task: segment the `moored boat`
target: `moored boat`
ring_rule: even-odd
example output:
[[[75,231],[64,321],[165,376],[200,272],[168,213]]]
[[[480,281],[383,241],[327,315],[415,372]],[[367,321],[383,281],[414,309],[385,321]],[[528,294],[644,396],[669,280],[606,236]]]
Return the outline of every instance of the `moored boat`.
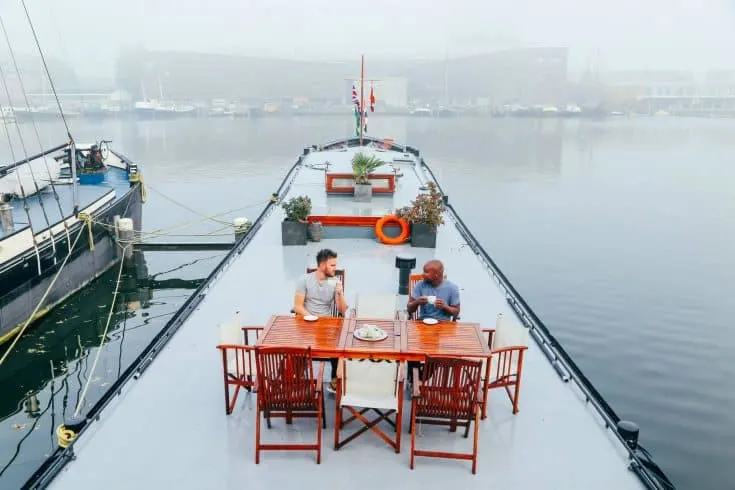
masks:
[[[68,424],[67,439],[27,484],[25,488],[234,488],[247,485],[263,488],[318,487],[331,480],[356,489],[397,488],[517,488],[614,489],[674,488],[638,442],[638,429],[632,422],[621,421],[495,264],[459,216],[418,149],[366,136],[360,119],[358,136],[305,148],[253,225],[149,346],[132,369],[82,421]],[[290,311],[295,305],[294,284],[316,265],[317,254],[326,248],[337,253],[337,273],[348,308],[314,318]],[[442,260],[446,278],[460,287],[461,310],[450,319],[431,323],[409,313],[407,305],[424,263]],[[332,378],[324,358],[338,358],[336,394],[325,395]],[[436,417],[443,415],[449,428],[433,428]],[[125,453],[125,465],[108,455]],[[422,373],[407,362],[426,363]]]

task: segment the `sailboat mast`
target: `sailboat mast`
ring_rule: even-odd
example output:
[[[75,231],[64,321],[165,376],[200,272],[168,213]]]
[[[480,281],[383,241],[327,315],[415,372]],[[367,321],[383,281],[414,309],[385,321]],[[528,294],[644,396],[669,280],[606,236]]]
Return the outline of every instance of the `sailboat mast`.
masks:
[[[364,53],[361,57],[361,63],[360,86],[360,141],[360,146],[363,146],[364,114],[365,116],[364,105]]]

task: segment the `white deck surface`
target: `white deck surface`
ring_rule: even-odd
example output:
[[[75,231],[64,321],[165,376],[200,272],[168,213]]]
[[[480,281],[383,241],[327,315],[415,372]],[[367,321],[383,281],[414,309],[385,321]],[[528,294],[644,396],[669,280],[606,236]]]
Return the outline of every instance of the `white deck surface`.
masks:
[[[273,213],[249,245],[211,287],[206,298],[138,381],[133,380],[75,445],[77,456],[50,485],[55,490],[156,488],[215,489],[271,488],[418,489],[636,489],[645,487],[627,467],[625,455],[571,385],[563,383],[534,343],[530,345],[524,365],[519,414],[513,416],[510,402],[503,390],[491,390],[487,418],[480,425],[478,473],[471,475],[471,462],[417,457],[414,471],[409,470],[410,436],[407,431],[411,403],[405,403],[401,454],[368,432],[338,451],[333,451],[334,397],[326,396],[327,428],[323,433],[322,463],[316,466],[314,452],[262,452],[260,465],[254,465],[255,396],[241,391],[234,413],[225,415],[217,325],[240,309],[244,325],[263,325],[273,313],[287,314],[292,303],[294,281],[314,260],[315,252],[326,246],[338,252],[339,267],[346,268],[346,293],[351,301],[356,293],[396,293],[398,274],[393,258],[399,253],[415,254],[418,272],[425,260],[435,257],[443,260],[448,277],[461,287],[462,319],[493,327],[497,314],[514,315],[481,262],[463,242],[451,221],[440,228],[436,249],[413,249],[409,246],[384,246],[373,240],[331,239],[301,247],[281,247],[280,222],[283,214],[280,208]],[[395,198],[374,198],[374,203],[356,206],[349,197],[339,198],[343,208],[390,208],[407,204],[418,193],[418,177],[410,165],[405,164]],[[467,440],[438,426],[423,426],[416,446],[424,449],[471,450],[472,432]],[[274,419],[272,430],[262,424],[265,440],[315,441],[316,421],[295,419],[292,427],[282,419]],[[310,193],[315,207],[326,206],[323,171],[302,168],[289,195]],[[353,151],[310,154],[306,161],[315,164],[326,157],[332,162],[350,157]],[[360,426],[352,423],[345,434]]]

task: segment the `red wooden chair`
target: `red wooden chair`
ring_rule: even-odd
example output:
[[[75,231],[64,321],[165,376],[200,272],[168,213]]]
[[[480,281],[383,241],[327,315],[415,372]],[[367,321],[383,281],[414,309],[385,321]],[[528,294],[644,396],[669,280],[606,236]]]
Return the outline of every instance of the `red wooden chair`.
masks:
[[[264,347],[260,346],[255,349],[257,376],[257,395],[255,464],[259,464],[261,450],[317,450],[317,464],[320,464],[321,454],[322,424],[326,428],[322,383],[324,364],[320,362],[317,377],[314,377],[311,348]],[[261,444],[260,439],[261,415],[266,418],[268,428],[271,429],[271,417],[285,418],[287,424],[291,424],[293,418],[317,418],[317,444]]]
[[[219,325],[220,343],[216,346],[221,352],[224,383],[225,404],[226,414],[232,414],[240,389],[244,388],[250,393],[255,384],[255,361],[253,348],[263,327],[241,327],[240,316],[238,311],[232,319]],[[230,389],[235,386],[234,393],[230,399]]]
[[[482,418],[487,418],[487,396],[489,389],[504,388],[513,406],[513,414],[517,414],[519,410],[518,406],[524,355],[528,347],[528,329],[516,320],[507,318],[500,314],[497,319],[495,329],[482,329],[492,353],[490,364],[489,377],[484,368]]]
[[[472,474],[476,473],[481,405],[480,377],[482,365],[481,361],[458,358],[427,356],[426,364],[421,382],[414,382],[411,412],[411,445],[410,468],[413,469],[415,456],[435,457],[468,460],[472,460]],[[470,423],[475,422],[472,453],[458,453],[417,450],[415,444],[417,422],[438,425],[449,425],[451,433],[456,431],[457,426],[465,426],[464,438],[469,436]],[[414,367],[414,379],[418,379],[418,369]]]
[[[371,430],[394,449],[396,453],[400,453],[404,376],[404,365],[396,361],[385,361],[366,359],[349,359],[341,358],[338,367],[335,412],[334,445],[335,451],[367,431]],[[365,425],[341,441],[339,439],[341,429],[354,420],[360,421]],[[395,429],[395,437],[393,440],[375,426],[383,419]],[[368,411],[374,411],[379,417],[369,422],[365,416]],[[347,409],[352,415],[345,420],[342,419],[343,409]],[[357,407],[362,408],[358,412]]]

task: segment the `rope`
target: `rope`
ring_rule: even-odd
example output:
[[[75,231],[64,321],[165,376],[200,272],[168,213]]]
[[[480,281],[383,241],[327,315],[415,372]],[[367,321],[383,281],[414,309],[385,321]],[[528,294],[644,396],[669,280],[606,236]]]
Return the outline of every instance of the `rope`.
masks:
[[[30,160],[21,129],[19,124],[15,124],[16,128],[27,166],[29,170],[35,188],[35,192],[38,196],[38,201],[48,229],[52,226],[45,208],[43,196],[40,193],[40,189]],[[5,73],[0,63],[0,79],[8,99],[9,106],[12,107],[12,100],[5,75]],[[15,153],[11,145],[11,156],[14,161],[16,160]],[[21,187],[20,180],[19,169],[16,169],[15,172]],[[55,241],[51,242],[55,257],[56,250]],[[41,160],[45,163],[45,156],[41,156]],[[0,17],[0,25],[5,29]],[[49,178],[51,181],[50,170],[49,172]]]
[[[164,198],[177,205],[197,215],[202,217],[206,220],[211,220],[223,224],[229,224],[228,222],[214,218],[210,216],[206,216],[192,208],[168,196],[153,188],[150,189],[155,192]]]
[[[37,47],[52,90],[60,112],[61,117],[66,129],[69,139],[73,141],[69,126],[63,112],[56,90],[53,80],[50,73],[34,27],[29,13],[24,0],[21,0],[23,7]],[[70,162],[71,166],[75,164],[75,162]]]
[[[23,94],[26,107],[32,123],[37,142],[43,155],[45,152],[38,126],[35,119],[32,115],[31,109],[27,94],[19,68],[1,15],[0,17],[0,25],[2,28],[6,42],[10,52],[11,58],[21,90]],[[64,215],[58,194],[52,178],[51,173],[45,158],[43,158],[44,165],[49,176],[49,183],[56,201],[60,217]],[[71,239],[66,220],[62,220],[65,229],[68,244],[71,244]]]
[[[37,305],[18,333],[9,347],[0,360],[0,367],[4,362],[17,343],[28,326],[32,321],[50,293],[53,287],[58,279],[68,260],[71,256],[77,242],[85,229],[85,227],[81,226],[75,239],[60,267],[44,294],[39,301]],[[80,213],[80,219],[82,219],[82,215]]]
[[[118,295],[121,282],[121,278],[124,267],[125,260],[121,257],[117,276],[116,283],[105,327],[100,339],[100,343],[97,350],[92,366],[90,370],[83,390],[81,394],[78,398],[77,406],[74,413],[74,417],[78,416],[88,389],[90,384],[100,356],[102,351],[102,347],[104,343],[109,328],[116,304],[116,300]],[[127,248],[133,244],[127,244],[122,247],[122,255],[123,257]],[[59,437],[60,443],[61,445],[61,437]]]

